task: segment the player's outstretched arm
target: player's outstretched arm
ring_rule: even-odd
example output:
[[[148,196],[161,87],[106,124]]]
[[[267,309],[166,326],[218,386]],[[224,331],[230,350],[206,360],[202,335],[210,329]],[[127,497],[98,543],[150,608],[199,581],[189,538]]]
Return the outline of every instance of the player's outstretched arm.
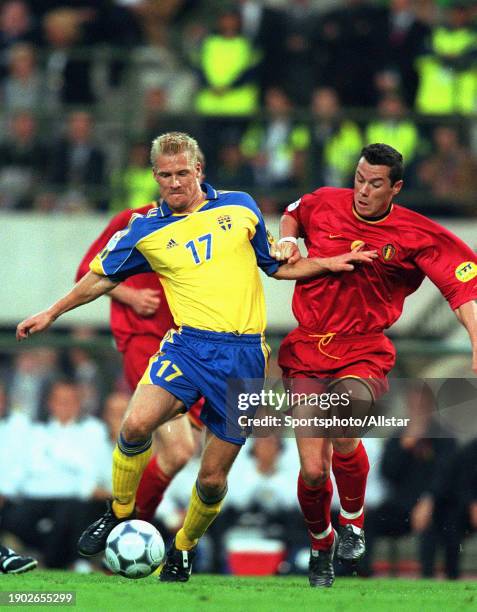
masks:
[[[328,273],[336,273],[353,271],[356,264],[368,264],[378,257],[377,251],[358,251],[354,250],[335,257],[325,258],[302,258],[294,264],[283,264],[272,277],[281,280],[299,280],[313,277]]]
[[[459,320],[466,329],[469,335],[473,351],[472,370],[477,374],[477,300],[473,300],[463,304],[454,311]]]
[[[19,342],[32,334],[41,332],[48,328],[60,315],[86,303],[90,302],[114,288],[118,284],[105,277],[90,271],[74,286],[70,292],[56,302],[46,310],[26,319],[17,325],[16,337]]]

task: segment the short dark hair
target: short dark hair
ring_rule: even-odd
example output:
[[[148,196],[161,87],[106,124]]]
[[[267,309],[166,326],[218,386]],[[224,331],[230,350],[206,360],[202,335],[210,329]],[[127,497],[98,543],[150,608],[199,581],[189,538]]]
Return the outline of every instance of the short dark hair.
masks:
[[[382,165],[390,167],[389,176],[391,184],[392,185],[403,178],[403,156],[397,150],[390,146],[382,143],[373,143],[362,148],[361,155],[370,165]]]

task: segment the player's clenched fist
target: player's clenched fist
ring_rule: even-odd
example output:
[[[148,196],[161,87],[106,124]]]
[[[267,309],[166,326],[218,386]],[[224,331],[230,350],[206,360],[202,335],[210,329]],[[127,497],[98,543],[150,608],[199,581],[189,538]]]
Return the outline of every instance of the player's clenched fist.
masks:
[[[16,338],[19,341],[26,339],[29,335],[40,332],[48,328],[54,322],[54,317],[47,312],[49,311],[44,311],[26,319],[17,325]]]
[[[130,303],[135,312],[141,316],[148,317],[152,316],[157,310],[160,304],[160,291],[155,289],[145,288],[134,291],[134,297]]]
[[[272,244],[271,249],[271,255],[278,261],[284,261],[290,264],[294,264],[301,258],[301,254],[298,247],[294,242],[288,241],[283,240]]]

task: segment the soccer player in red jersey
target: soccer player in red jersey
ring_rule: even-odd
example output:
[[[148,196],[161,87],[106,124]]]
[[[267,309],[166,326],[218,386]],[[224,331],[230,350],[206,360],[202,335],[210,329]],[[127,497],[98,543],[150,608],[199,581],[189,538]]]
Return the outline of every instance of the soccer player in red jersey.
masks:
[[[152,273],[143,273],[128,278],[109,293],[111,298],[110,319],[111,329],[118,351],[122,352],[124,373],[131,390],[135,389],[147,366],[150,358],[158,349],[161,341],[168,330],[174,326],[173,318],[166,300],[162,286],[156,274]],[[136,498],[136,514],[139,519],[151,521],[171,481],[195,453],[197,441],[191,426],[198,430],[203,427],[199,417],[202,403],[200,399],[190,410],[186,416],[180,417],[157,429],[156,438],[158,453],[152,457],[142,476]],[[91,245],[79,265],[75,279],[77,283],[89,270],[89,264],[94,258],[114,237],[119,232],[128,226],[133,214],[145,215],[157,207],[156,201],[137,209],[127,209],[114,216],[104,230]]]
[[[328,257],[352,248],[376,249],[380,256],[369,266],[362,266],[347,274],[333,274],[310,280],[297,281],[293,299],[293,312],[299,324],[285,339],[280,347],[279,362],[285,379],[291,379],[291,386],[303,384],[303,379],[331,378],[328,388],[360,400],[370,406],[387,388],[386,376],[395,363],[395,348],[384,333],[400,316],[405,298],[417,290],[426,275],[437,286],[468,332],[473,350],[472,368],[477,373],[477,258],[474,251],[442,226],[417,213],[395,204],[394,199],[403,187],[403,159],[399,152],[384,144],[372,144],[363,149],[355,174],[354,189],[320,188],[289,205],[281,221],[281,257],[292,263],[300,257],[295,240],[303,236],[310,257]],[[301,465],[298,481],[298,497],[311,538],[310,585],[330,587],[334,582],[333,557],[336,549],[338,559],[355,563],[365,552],[363,506],[369,465],[365,449],[359,438],[334,437],[330,439],[298,436],[297,442]],[[340,497],[339,538],[333,530],[330,519],[332,486],[329,474],[331,465]]]

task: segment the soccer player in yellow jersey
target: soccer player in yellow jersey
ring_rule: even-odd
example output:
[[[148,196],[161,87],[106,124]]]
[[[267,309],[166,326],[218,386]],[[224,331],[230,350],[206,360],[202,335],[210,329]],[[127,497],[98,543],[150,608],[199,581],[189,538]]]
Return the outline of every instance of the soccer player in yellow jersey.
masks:
[[[78,543],[79,552],[86,557],[103,552],[108,534],[120,522],[133,516],[136,492],[141,475],[151,456],[151,434],[159,426],[187,410],[202,395],[206,400],[200,416],[208,430],[201,466],[184,522],[169,551],[161,576],[162,581],[188,581],[197,542],[217,515],[226,492],[227,475],[245,439],[238,426],[238,408],[227,397],[227,383],[232,379],[241,379],[246,390],[249,381],[263,378],[269,353],[263,334],[266,326],[264,296],[258,268],[278,279],[302,279],[329,272],[345,272],[353,269],[353,263],[370,263],[375,252],[353,252],[326,259],[301,259],[295,264],[280,263],[270,255],[271,238],[267,233],[260,210],[252,198],[244,192],[221,192],[206,184],[200,185],[201,169],[197,142],[185,133],[173,132],[161,135],[152,143],[151,156],[154,176],[160,187],[164,203],[146,215],[133,216],[127,228],[117,233],[90,264],[90,272],[66,295],[46,310],[23,321],[17,326],[17,339],[45,330],[62,314],[109,291],[128,276],[151,271],[158,273],[178,329],[167,333],[157,354],[152,357],[132,399],[113,456],[113,502],[104,515],[84,531]]]

